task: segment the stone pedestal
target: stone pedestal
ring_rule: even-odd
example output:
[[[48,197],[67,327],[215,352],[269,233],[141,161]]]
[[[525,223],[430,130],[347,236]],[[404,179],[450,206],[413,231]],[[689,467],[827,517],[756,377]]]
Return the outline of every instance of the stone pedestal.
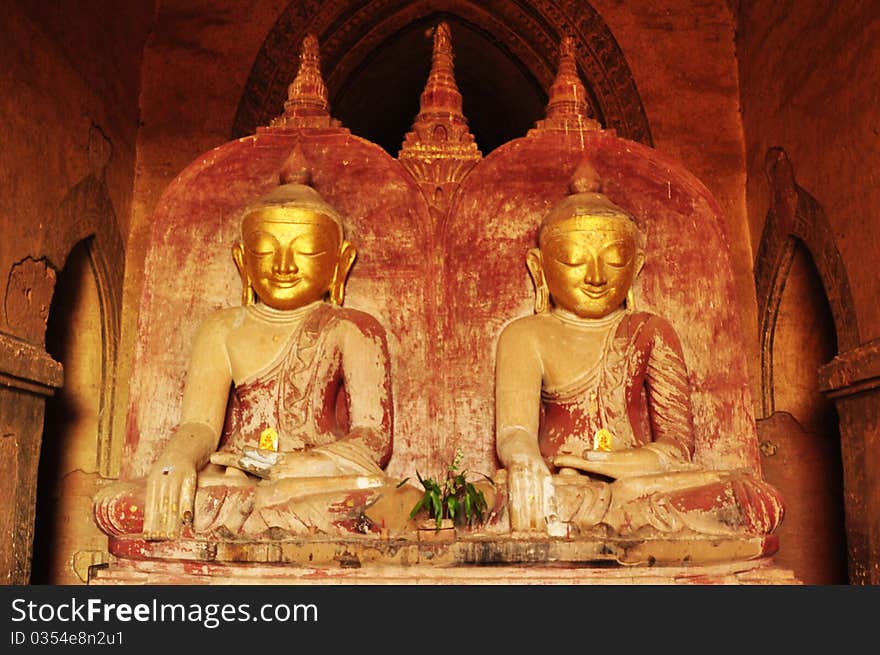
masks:
[[[800,584],[790,571],[776,567],[769,557],[751,561],[721,563],[699,567],[677,566],[630,567],[589,567],[573,565],[506,565],[486,567],[381,565],[357,568],[330,567],[292,567],[262,564],[235,565],[216,563],[137,561],[129,560],[101,568],[93,568],[90,585],[227,585],[231,584],[334,585],[661,585],[793,585]]]

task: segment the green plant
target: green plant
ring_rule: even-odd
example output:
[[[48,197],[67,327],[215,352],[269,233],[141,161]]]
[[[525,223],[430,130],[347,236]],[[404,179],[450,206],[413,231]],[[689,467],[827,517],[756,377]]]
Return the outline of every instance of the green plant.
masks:
[[[469,471],[459,470],[463,454],[458,448],[453,462],[447,466],[445,477],[440,483],[431,478],[423,478],[417,470],[417,476],[424,489],[421,499],[415,504],[410,513],[410,519],[415,518],[420,511],[426,510],[430,518],[435,519],[436,529],[440,528],[444,519],[450,519],[457,524],[471,525],[483,522],[487,506],[483,492],[465,478]],[[494,485],[492,479],[483,474],[479,474]]]

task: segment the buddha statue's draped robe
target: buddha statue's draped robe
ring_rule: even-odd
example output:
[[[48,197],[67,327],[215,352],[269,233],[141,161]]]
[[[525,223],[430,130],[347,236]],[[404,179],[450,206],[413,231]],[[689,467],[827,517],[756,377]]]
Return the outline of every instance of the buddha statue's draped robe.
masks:
[[[384,329],[368,314],[319,302],[298,311],[302,319],[292,323],[288,339],[272,362],[234,384],[220,446],[208,466],[199,473],[192,528],[194,535],[228,538],[273,538],[318,532],[331,534],[376,532],[382,529],[364,514],[382,493],[391,493],[396,484],[382,473],[392,451],[392,402],[389,359]],[[142,530],[144,482],[140,480],[112,485],[99,498],[95,510],[99,525],[111,535],[136,534]],[[285,454],[305,451],[325,457],[335,465],[336,475],[302,478],[285,470]],[[263,480],[245,473],[236,462],[250,450],[275,456],[277,460]],[[220,311],[228,313],[234,326],[255,308],[239,307]]]
[[[620,311],[605,318],[584,323],[584,329],[604,332],[600,356],[575,379],[559,387],[544,387],[541,392],[542,410],[538,436],[541,455],[550,463],[560,451],[579,454],[593,447],[595,434],[602,429],[611,433],[611,450],[652,449],[660,462],[663,472],[609,480],[567,471],[553,476],[558,518],[568,534],[591,532],[621,536],[679,532],[718,535],[762,535],[771,533],[782,520],[782,501],[775,489],[748,469],[709,471],[692,462],[694,449],[692,408],[687,369],[679,340],[672,326],[661,317],[645,312]],[[557,319],[547,314],[520,319],[526,321],[552,321]]]

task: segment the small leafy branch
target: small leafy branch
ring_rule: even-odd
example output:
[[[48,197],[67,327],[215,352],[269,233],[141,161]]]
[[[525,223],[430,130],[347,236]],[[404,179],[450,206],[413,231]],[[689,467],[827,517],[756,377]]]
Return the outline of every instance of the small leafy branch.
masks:
[[[444,519],[451,519],[457,524],[471,526],[475,523],[482,523],[487,506],[483,492],[465,478],[469,471],[459,470],[464,453],[458,448],[453,462],[447,466],[446,478],[439,483],[431,478],[423,478],[417,471],[417,476],[424,489],[423,497],[414,505],[409,515],[411,519],[424,509],[428,512],[430,518],[435,519],[436,529],[440,528]],[[492,479],[482,474],[493,485]]]

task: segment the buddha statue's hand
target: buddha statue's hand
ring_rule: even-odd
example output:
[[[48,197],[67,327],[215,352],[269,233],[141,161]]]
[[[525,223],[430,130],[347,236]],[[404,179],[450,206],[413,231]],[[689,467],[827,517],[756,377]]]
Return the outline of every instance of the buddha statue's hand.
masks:
[[[526,454],[515,455],[507,464],[508,488],[508,508],[512,532],[547,532],[548,521],[555,520],[555,503],[552,478],[546,464],[542,458]]]
[[[213,463],[223,464],[234,467],[261,478],[269,478],[273,467],[277,464],[281,457],[281,453],[252,448],[244,448],[242,456],[235,460],[236,455],[228,454],[222,458],[212,455],[210,461]]]
[[[185,458],[162,457],[154,464],[147,478],[144,514],[143,535],[145,539],[152,540],[172,539],[179,536],[182,524],[192,522],[197,475],[196,465]]]
[[[319,451],[311,450],[287,452],[281,454],[276,464],[272,466],[264,477],[270,480],[276,480],[292,478],[323,477],[341,474],[341,472],[335,461]]]
[[[638,447],[625,450],[613,451],[584,450],[583,457],[571,454],[560,454],[553,458],[553,465],[561,468],[573,468],[588,473],[601,475],[615,479],[654,474],[668,470],[663,458],[655,449],[645,447]]]

